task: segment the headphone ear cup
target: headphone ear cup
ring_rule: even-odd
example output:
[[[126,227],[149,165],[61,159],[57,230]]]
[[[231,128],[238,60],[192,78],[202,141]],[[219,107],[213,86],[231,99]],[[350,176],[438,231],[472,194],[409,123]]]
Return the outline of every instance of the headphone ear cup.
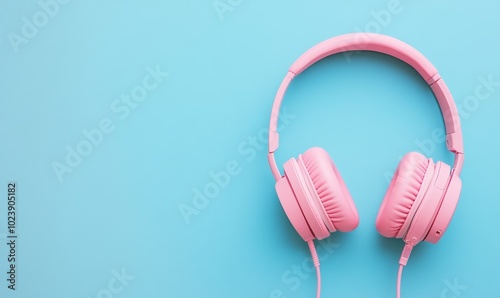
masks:
[[[343,232],[348,232],[353,230],[359,225],[359,216],[354,203],[342,178],[333,161],[325,150],[319,147],[315,147],[308,150],[299,158],[303,163],[311,180],[324,212],[326,212],[327,216],[334,228]]]
[[[416,152],[410,152],[403,157],[396,170],[383,200],[376,219],[376,228],[381,235],[390,238],[402,238],[408,229],[409,221],[407,220],[410,213],[414,212],[416,205],[414,205],[417,198],[421,199],[424,193],[421,188],[425,177],[430,167],[431,161],[421,154]]]
[[[310,228],[300,207],[292,187],[291,182],[286,174],[278,180],[275,187],[280,202],[289,220],[295,229],[305,242],[315,239],[315,237],[312,232]]]
[[[451,220],[457,206],[460,196],[462,184],[460,177],[456,175],[452,175],[448,186],[444,195],[443,200],[427,236],[424,240],[435,244],[439,241],[445,232]]]

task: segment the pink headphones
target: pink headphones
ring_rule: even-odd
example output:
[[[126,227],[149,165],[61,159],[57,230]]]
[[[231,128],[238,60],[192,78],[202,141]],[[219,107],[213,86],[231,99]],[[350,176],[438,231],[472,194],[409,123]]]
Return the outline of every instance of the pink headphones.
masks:
[[[319,262],[313,241],[324,239],[337,230],[344,232],[352,231],[358,226],[359,218],[355,205],[339,172],[326,151],[321,148],[311,148],[297,158],[292,158],[284,163],[284,176],[281,175],[275,161],[274,152],[278,149],[279,137],[277,130],[278,116],[282,100],[289,85],[294,77],[322,58],[338,53],[355,50],[373,51],[383,53],[402,60],[414,68],[428,84],[436,96],[445,122],[447,147],[455,156],[453,168],[442,162],[436,162],[416,152],[407,153],[398,166],[384,198],[376,219],[376,228],[381,235],[391,238],[402,238],[405,244],[400,260],[397,284],[397,297],[400,297],[400,288],[402,269],[407,263],[412,248],[422,241],[437,243],[447,229],[459,199],[462,184],[459,177],[464,159],[462,136],[458,112],[451,94],[445,83],[434,66],[417,50],[405,43],[394,38],[382,35],[369,33],[356,33],[335,37],[318,44],[306,52],[293,63],[281,84],[275,98],[271,115],[269,134],[269,149],[268,158],[271,170],[276,180],[276,191],[286,214],[299,235],[308,243],[318,275],[318,288],[317,297],[320,297],[321,284]]]

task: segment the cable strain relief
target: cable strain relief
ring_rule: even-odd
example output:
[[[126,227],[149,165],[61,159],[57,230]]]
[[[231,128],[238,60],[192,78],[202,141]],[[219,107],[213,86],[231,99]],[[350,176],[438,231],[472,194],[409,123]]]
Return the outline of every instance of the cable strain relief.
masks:
[[[411,254],[412,250],[414,246],[410,244],[406,243],[403,249],[399,262],[400,265],[405,266],[406,266],[409,258]]]
[[[312,258],[314,265],[314,266],[318,268],[320,265],[319,258],[317,254],[317,253],[313,240],[311,240],[307,242],[311,253]]]

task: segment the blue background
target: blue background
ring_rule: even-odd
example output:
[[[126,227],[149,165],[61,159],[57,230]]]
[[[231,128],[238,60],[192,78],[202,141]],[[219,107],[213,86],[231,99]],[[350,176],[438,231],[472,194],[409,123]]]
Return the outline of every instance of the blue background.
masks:
[[[423,244],[416,249],[403,276],[403,297],[500,297],[498,278],[500,236],[497,231],[500,206],[498,180],[500,136],[500,87],[492,87],[486,100],[473,97],[483,77],[500,81],[498,1],[401,1],[396,13],[387,14],[389,1],[307,2],[287,4],[265,1],[223,0],[216,9],[213,1],[70,1],[51,8],[54,15],[45,20],[38,1],[0,1],[0,139],[3,144],[0,156],[0,227],[0,297],[271,297],[274,289],[288,297],[314,297],[317,277],[308,271],[309,251],[285,217],[274,191],[274,182],[267,163],[265,133],[274,96],[288,66],[303,52],[322,40],[344,33],[369,30],[394,36],[416,47],[436,65],[461,107],[466,156],[461,201],[449,229],[439,245]],[[324,297],[394,297],[397,264],[403,242],[378,236],[373,224],[391,174],[406,151],[428,152],[433,159],[453,163],[441,139],[432,140],[432,135],[443,130],[439,109],[428,87],[409,66],[383,55],[371,53],[354,54],[348,59],[343,55],[328,57],[294,80],[283,105],[290,116],[283,127],[277,159],[279,164],[315,145],[327,149],[342,173],[362,218],[358,229],[348,234],[336,233],[320,245]],[[18,194],[17,291],[7,290],[6,198],[7,181],[16,181]],[[65,163],[68,147],[74,149],[87,139],[82,131],[96,129],[104,118],[114,128],[59,180],[52,165]],[[127,115],[112,108],[122,94],[128,94],[148,78],[148,67],[168,73]],[[24,16],[32,22],[35,15],[41,28],[17,46],[12,42],[13,34],[22,35]],[[217,187],[213,177],[228,169],[232,176]],[[192,206],[197,190],[206,198]],[[180,210],[190,207],[193,214],[184,217]],[[124,271],[127,279],[117,279]]]

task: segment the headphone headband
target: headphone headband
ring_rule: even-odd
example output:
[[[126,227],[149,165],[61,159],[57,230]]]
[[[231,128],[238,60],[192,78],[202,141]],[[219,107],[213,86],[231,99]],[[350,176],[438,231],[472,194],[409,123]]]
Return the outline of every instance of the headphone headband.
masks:
[[[425,56],[409,45],[392,37],[371,33],[356,33],[352,34],[346,34],[323,41],[307,51],[294,62],[283,80],[276,95],[272,110],[269,131],[269,152],[268,159],[275,179],[281,177],[274,158],[274,153],[279,146],[279,136],[277,130],[278,117],[281,104],[286,91],[293,78],[318,61],[333,54],[350,51],[371,51],[383,53],[403,61],[410,65],[418,72],[431,88],[438,102],[444,120],[446,132],[446,143],[448,150],[455,154],[454,173],[459,174],[461,170],[463,157],[463,140],[458,112],[451,93],[436,69]]]

